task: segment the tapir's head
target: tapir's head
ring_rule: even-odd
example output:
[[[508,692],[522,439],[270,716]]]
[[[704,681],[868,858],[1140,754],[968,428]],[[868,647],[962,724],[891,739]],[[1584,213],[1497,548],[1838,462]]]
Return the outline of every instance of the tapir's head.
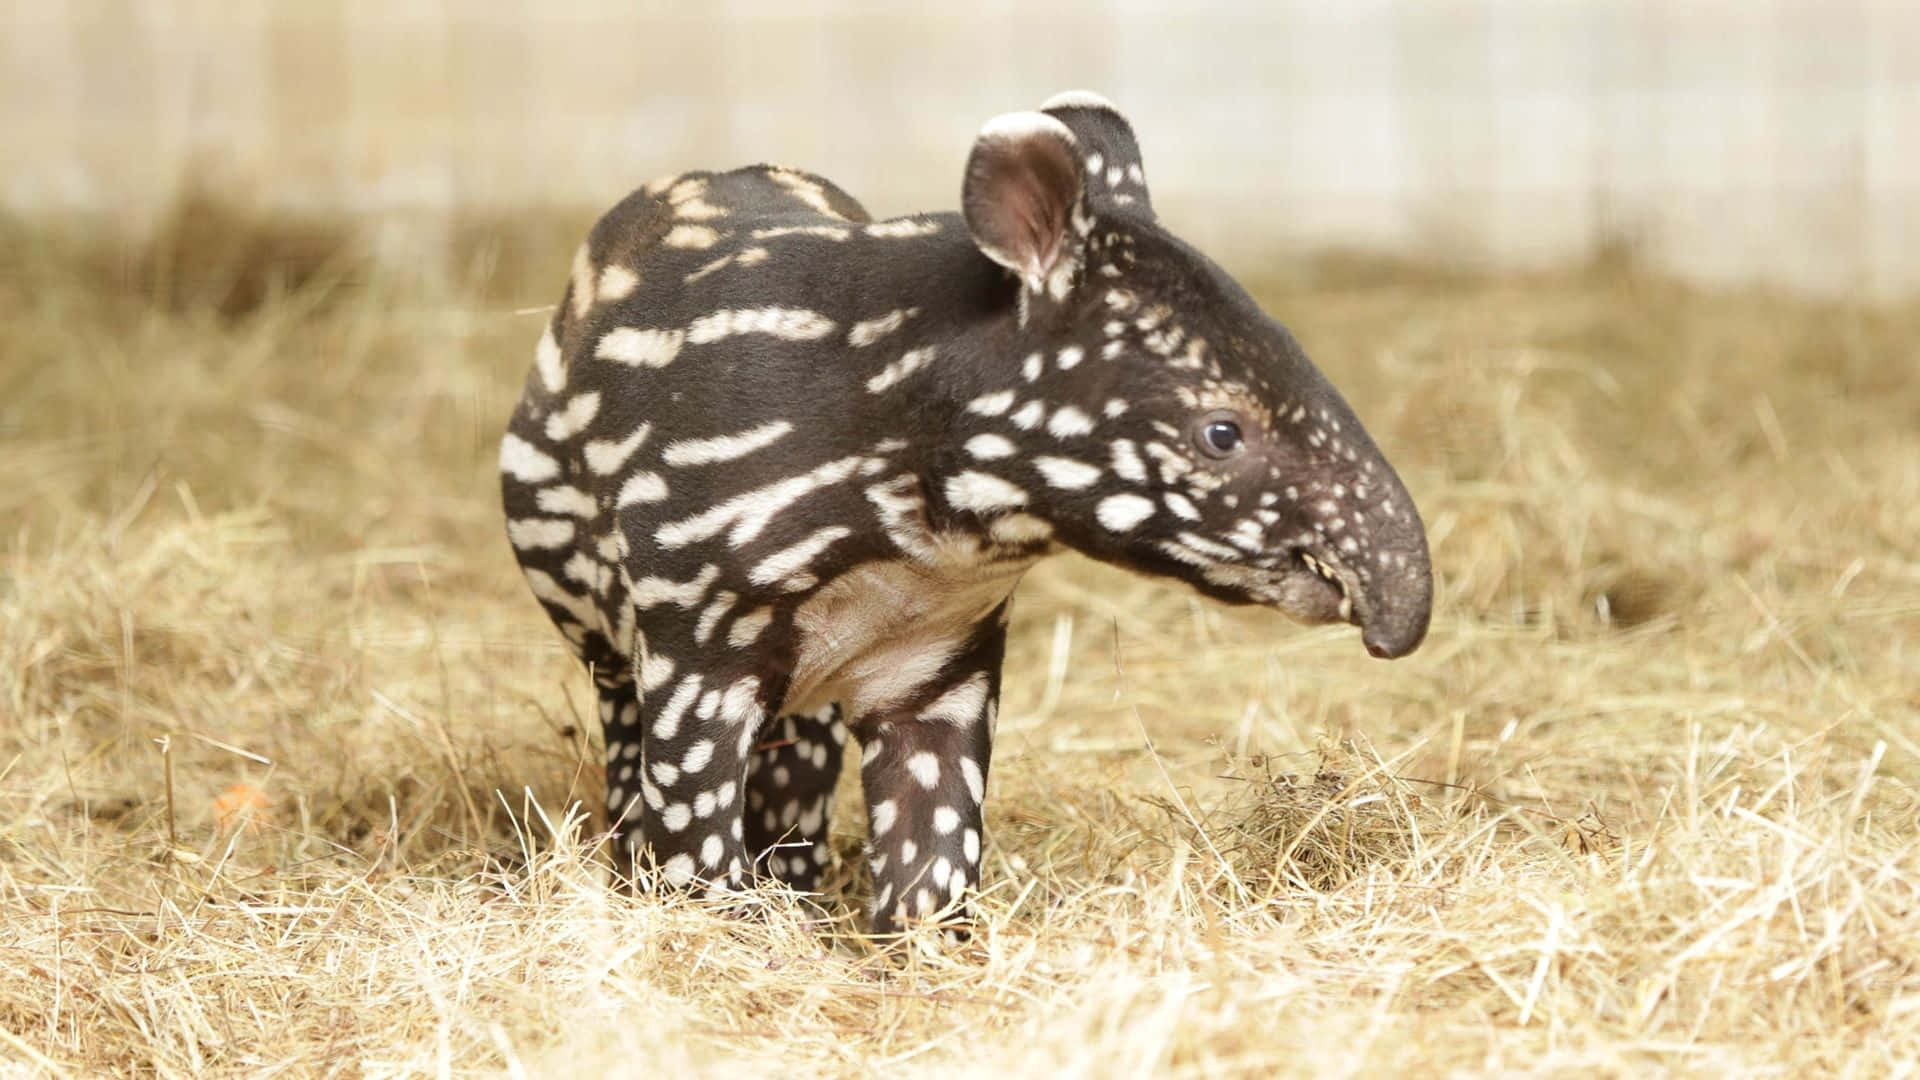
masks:
[[[1152,210],[1136,140],[1126,119],[1097,95],[1071,91],[1030,112],[1001,116],[984,127],[968,159],[962,211],[977,247],[1020,278],[1017,387],[970,402],[968,412],[1020,428],[1046,497],[1030,504],[1061,540],[1093,557],[1185,580],[1219,600],[1266,604],[1308,622],[1351,621],[1374,656],[1400,657],[1420,645],[1429,623],[1432,581],[1424,528],[1409,493],[1349,407],[1288,332],[1212,261],[1162,228]],[[967,445],[981,456],[1005,452],[1008,440],[996,435]]]

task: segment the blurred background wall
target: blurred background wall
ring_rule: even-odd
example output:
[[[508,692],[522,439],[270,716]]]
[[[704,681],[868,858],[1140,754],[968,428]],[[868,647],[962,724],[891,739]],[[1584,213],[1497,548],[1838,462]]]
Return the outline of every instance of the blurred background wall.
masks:
[[[1576,259],[1629,244],[1658,263],[1702,279],[1753,280],[1880,296],[1920,292],[1920,4],[1913,0],[1564,3],[1553,0],[1362,0],[1286,2],[880,4],[859,2],[664,4],[609,0],[321,0],[174,2],[19,0],[0,10],[0,205],[16,213],[79,207],[150,219],[192,176],[289,208],[346,208],[391,216],[536,203],[601,207],[655,173],[772,158],[829,174],[882,214],[952,206],[969,138],[985,118],[1081,85],[1106,93],[1134,118],[1161,213],[1185,235],[1231,260],[1335,246],[1521,265]]]

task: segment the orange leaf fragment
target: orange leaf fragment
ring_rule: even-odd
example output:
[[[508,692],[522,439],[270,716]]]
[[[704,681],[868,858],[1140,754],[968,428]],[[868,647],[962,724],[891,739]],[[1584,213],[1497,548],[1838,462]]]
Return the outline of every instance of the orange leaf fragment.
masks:
[[[271,802],[266,794],[254,786],[236,782],[214,799],[213,805],[220,829],[226,831],[241,825],[249,830],[258,829],[267,815]]]

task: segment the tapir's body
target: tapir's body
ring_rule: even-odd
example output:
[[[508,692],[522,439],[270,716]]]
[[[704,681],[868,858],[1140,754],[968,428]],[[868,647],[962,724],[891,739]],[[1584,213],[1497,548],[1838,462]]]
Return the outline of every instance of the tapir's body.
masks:
[[[1430,595],[1424,538],[1411,502],[1345,405],[1286,336],[1216,268],[1157,227],[1126,121],[1092,95],[1063,95],[1043,111],[989,124],[969,164],[963,212],[873,222],[856,201],[818,177],[769,166],[669,178],[628,197],[593,229],[540,349],[501,454],[508,532],[534,591],[596,676],[608,749],[608,805],[624,847],[668,882],[737,886],[755,871],[811,890],[824,867],[827,811],[849,729],[862,745],[879,929],[954,910],[979,877],[980,822],[1009,598],[1023,571],[1062,544],[1135,569],[1181,577],[1217,598],[1360,622],[1374,652],[1395,656],[1419,643]]]

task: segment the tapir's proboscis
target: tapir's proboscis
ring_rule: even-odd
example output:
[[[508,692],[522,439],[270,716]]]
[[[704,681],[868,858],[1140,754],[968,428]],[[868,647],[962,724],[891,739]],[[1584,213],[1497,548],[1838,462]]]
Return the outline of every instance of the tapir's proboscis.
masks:
[[[971,147],[958,212],[873,220],[855,200],[819,176],[768,165],[663,178],[628,196],[597,223],[579,252],[500,451],[508,535],[532,590],[593,676],[605,735],[608,813],[622,867],[655,886],[736,889],[765,879],[816,892],[827,864],[828,812],[849,734],[860,746],[876,932],[928,921],[963,929],[981,868],[982,820],[1011,593],[1035,562],[1062,549],[1189,585],[1222,602],[1271,606],[1309,623],[1350,621],[1373,656],[1402,657],[1424,639],[1433,591],[1425,534],[1412,498],[1348,406],[1289,333],[1211,261],[1157,221],[1132,127],[1106,99],[1078,90],[988,122]]]

